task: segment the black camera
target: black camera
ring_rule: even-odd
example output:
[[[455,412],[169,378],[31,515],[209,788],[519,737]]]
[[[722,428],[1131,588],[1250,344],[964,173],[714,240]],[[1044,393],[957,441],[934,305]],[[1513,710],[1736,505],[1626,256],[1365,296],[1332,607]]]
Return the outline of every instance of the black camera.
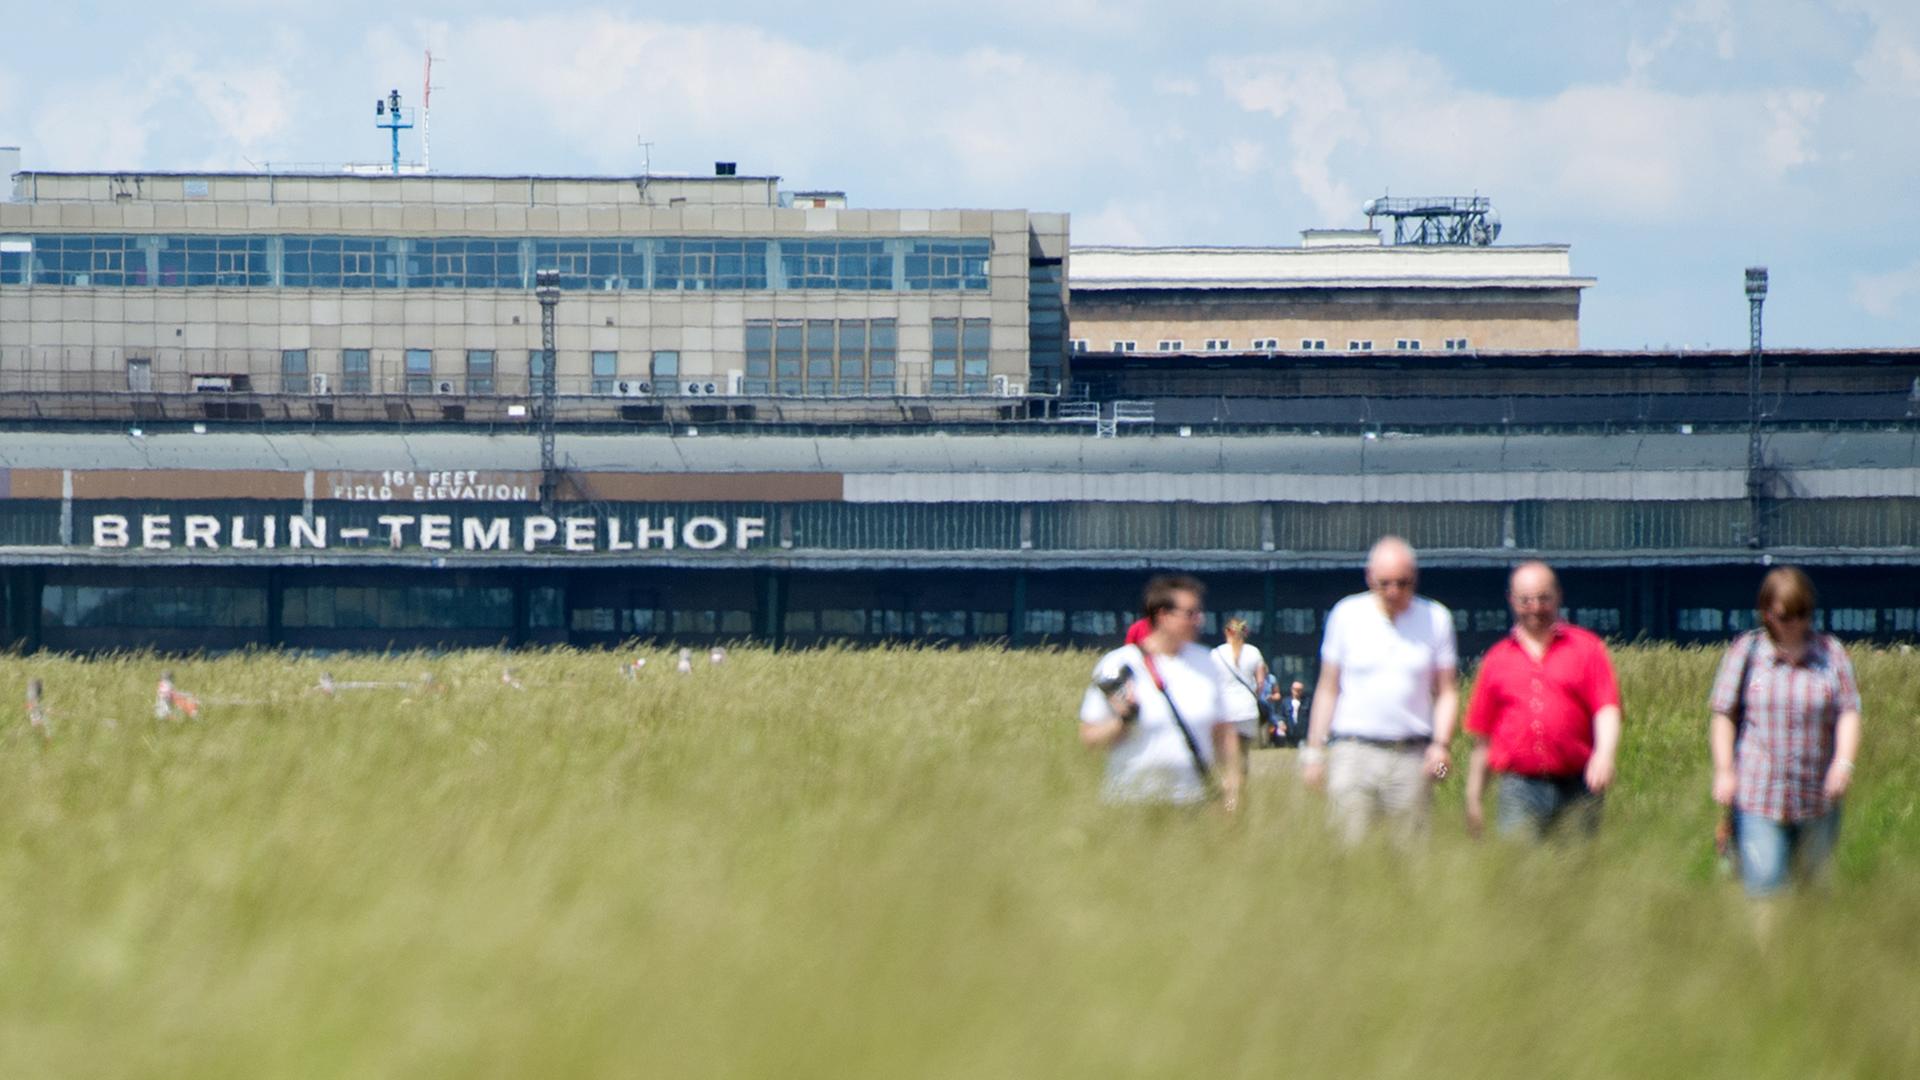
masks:
[[[1130,668],[1124,667],[1112,675],[1095,679],[1095,685],[1107,698],[1112,699],[1132,683],[1134,674]],[[1130,706],[1124,709],[1116,710],[1116,716],[1124,723],[1131,723],[1136,717],[1138,708]]]

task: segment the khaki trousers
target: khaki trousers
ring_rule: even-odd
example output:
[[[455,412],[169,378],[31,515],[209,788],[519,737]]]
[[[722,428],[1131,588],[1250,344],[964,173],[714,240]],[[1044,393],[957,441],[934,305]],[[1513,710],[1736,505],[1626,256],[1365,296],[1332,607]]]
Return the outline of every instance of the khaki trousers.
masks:
[[[1387,747],[1343,739],[1329,746],[1327,785],[1330,822],[1336,837],[1348,846],[1358,845],[1377,824],[1386,827],[1396,842],[1406,843],[1426,834],[1432,801],[1432,783],[1425,771],[1423,747]]]

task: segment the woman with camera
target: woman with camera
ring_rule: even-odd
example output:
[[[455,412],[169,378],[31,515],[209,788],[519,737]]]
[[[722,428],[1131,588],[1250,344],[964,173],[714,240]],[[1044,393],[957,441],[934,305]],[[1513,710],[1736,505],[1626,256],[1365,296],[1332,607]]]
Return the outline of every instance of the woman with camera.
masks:
[[[1108,752],[1104,795],[1109,801],[1195,804],[1209,798],[1217,780],[1226,809],[1236,809],[1241,787],[1240,748],[1235,726],[1228,718],[1221,672],[1206,649],[1196,643],[1202,623],[1203,586],[1190,576],[1155,577],[1146,588],[1142,609],[1150,628],[1140,643],[1122,646],[1099,659],[1080,711],[1082,745]]]

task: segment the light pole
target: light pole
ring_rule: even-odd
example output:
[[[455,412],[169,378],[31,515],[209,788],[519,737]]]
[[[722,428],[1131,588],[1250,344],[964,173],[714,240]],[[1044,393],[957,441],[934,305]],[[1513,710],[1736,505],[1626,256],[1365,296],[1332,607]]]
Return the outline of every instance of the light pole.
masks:
[[[539,427],[541,466],[540,500],[543,514],[552,515],[557,485],[554,439],[554,421],[556,386],[555,310],[560,296],[558,269],[537,269],[535,273],[535,295],[541,307],[542,349],[542,364],[539,387]]]
[[[375,127],[389,130],[391,138],[391,168],[394,176],[400,173],[399,131],[413,128],[413,123],[403,119],[400,94],[395,88],[390,93],[387,99],[376,99],[376,117],[385,116],[385,120],[377,123]]]
[[[1747,485],[1749,509],[1748,547],[1757,549],[1765,547],[1766,539],[1763,517],[1766,482],[1764,477],[1760,425],[1760,377],[1763,352],[1762,339],[1762,311],[1768,288],[1768,270],[1764,267],[1748,267],[1745,272],[1745,290],[1750,306],[1750,341],[1748,395],[1749,414],[1748,421]]]

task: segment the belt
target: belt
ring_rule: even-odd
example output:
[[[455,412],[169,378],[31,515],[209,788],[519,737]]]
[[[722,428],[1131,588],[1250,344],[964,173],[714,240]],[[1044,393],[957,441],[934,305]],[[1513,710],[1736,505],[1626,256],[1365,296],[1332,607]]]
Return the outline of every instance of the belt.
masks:
[[[1349,741],[1382,748],[1408,750],[1425,747],[1433,741],[1427,736],[1410,736],[1398,739],[1389,739],[1347,734],[1332,734],[1329,742]]]

